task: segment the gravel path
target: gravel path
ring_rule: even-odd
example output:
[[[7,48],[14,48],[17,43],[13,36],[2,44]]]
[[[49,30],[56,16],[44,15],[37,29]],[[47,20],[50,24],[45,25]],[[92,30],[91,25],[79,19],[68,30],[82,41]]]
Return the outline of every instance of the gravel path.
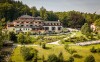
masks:
[[[95,40],[97,41],[90,41],[77,43],[75,45],[83,46],[95,44],[100,44],[100,40]]]
[[[59,42],[62,40],[59,40],[54,42],[48,43],[46,44],[49,44],[60,45]],[[70,37],[64,38],[64,40],[69,39],[67,38],[73,37],[77,34],[75,33],[73,33]]]
[[[34,46],[38,46],[40,45],[30,44],[24,44],[26,45],[18,44],[13,44],[16,46],[20,46],[18,47],[24,46],[29,47]]]
[[[59,40],[54,42],[48,43],[46,44],[49,44],[60,45],[59,42],[61,41]]]

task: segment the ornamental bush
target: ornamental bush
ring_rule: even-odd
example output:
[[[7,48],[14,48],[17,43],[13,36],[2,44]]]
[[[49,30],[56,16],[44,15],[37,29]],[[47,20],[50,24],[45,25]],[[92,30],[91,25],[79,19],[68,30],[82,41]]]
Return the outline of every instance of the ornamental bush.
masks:
[[[90,49],[90,52],[95,53],[96,53],[96,50],[94,46]]]
[[[84,61],[85,62],[95,62],[95,58],[91,55],[90,55],[86,57]]]
[[[50,56],[49,54],[47,61],[50,62],[58,62],[58,60],[59,60],[55,54],[51,54]]]
[[[33,58],[37,58],[37,50],[32,48],[30,48],[23,46],[22,48],[21,46],[20,52],[21,52],[23,57],[25,61],[32,60]]]

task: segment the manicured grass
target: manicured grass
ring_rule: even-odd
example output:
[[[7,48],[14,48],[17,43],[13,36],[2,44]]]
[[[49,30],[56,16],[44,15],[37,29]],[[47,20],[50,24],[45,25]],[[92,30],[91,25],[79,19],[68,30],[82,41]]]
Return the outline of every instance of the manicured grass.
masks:
[[[12,62],[24,62],[24,60],[20,52],[20,47],[19,47],[15,48],[15,49],[11,57]]]
[[[62,52],[64,57],[64,60],[67,60],[71,55],[67,52],[65,51],[67,50],[65,50],[63,45],[59,46],[55,45],[47,45],[47,49],[43,49],[39,46],[34,46],[33,48],[37,49],[38,51],[38,58],[42,58],[43,54],[45,58],[46,61],[48,57],[48,55],[52,54],[56,54],[58,56],[59,53]],[[85,57],[91,54],[95,57],[96,61],[96,62],[100,62],[100,58],[99,60],[100,56],[100,54],[98,53],[94,53],[94,54],[90,52],[90,48],[92,48],[92,46],[95,46],[96,48],[100,47],[100,44],[97,45],[85,46],[70,46],[70,48],[75,49],[77,52],[77,54],[82,55],[83,58],[75,58],[75,62],[84,62]],[[19,50],[20,50],[20,47],[18,47],[14,50],[14,54],[13,52],[11,59],[12,58],[13,61],[18,62],[23,62],[24,61]],[[41,62],[41,60],[38,61]]]

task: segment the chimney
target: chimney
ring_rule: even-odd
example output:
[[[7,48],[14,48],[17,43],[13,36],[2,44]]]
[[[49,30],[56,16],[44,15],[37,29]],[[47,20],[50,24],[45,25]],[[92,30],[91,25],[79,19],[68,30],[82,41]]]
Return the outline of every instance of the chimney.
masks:
[[[60,22],[59,19],[58,22]]]

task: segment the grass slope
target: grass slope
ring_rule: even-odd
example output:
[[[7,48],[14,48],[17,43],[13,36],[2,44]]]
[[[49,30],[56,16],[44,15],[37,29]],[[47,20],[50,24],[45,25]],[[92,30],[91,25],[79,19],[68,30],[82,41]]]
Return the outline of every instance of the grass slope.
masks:
[[[39,46],[32,47],[38,50],[38,58],[42,58],[43,54],[45,58],[45,60],[46,60],[48,56],[48,55],[53,54],[53,53],[57,55],[61,52],[63,52],[64,60],[67,60],[71,55],[67,52],[65,50],[63,45],[59,46],[55,45],[47,45],[47,49],[43,49]],[[96,45],[86,46],[71,46],[69,47],[78,51],[76,52],[84,57],[82,58],[75,58],[75,62],[84,62],[85,57],[91,54],[95,57],[96,61],[96,62],[100,62],[100,58],[99,60],[100,56],[100,54],[98,53],[93,54],[93,53],[90,52],[90,48],[93,46],[97,47],[96,48],[100,47],[100,44]],[[18,47],[14,50],[14,54],[13,52],[11,59],[15,62],[24,62],[24,61],[21,55],[20,51],[20,47]],[[37,61],[40,62],[41,62],[41,60]]]

